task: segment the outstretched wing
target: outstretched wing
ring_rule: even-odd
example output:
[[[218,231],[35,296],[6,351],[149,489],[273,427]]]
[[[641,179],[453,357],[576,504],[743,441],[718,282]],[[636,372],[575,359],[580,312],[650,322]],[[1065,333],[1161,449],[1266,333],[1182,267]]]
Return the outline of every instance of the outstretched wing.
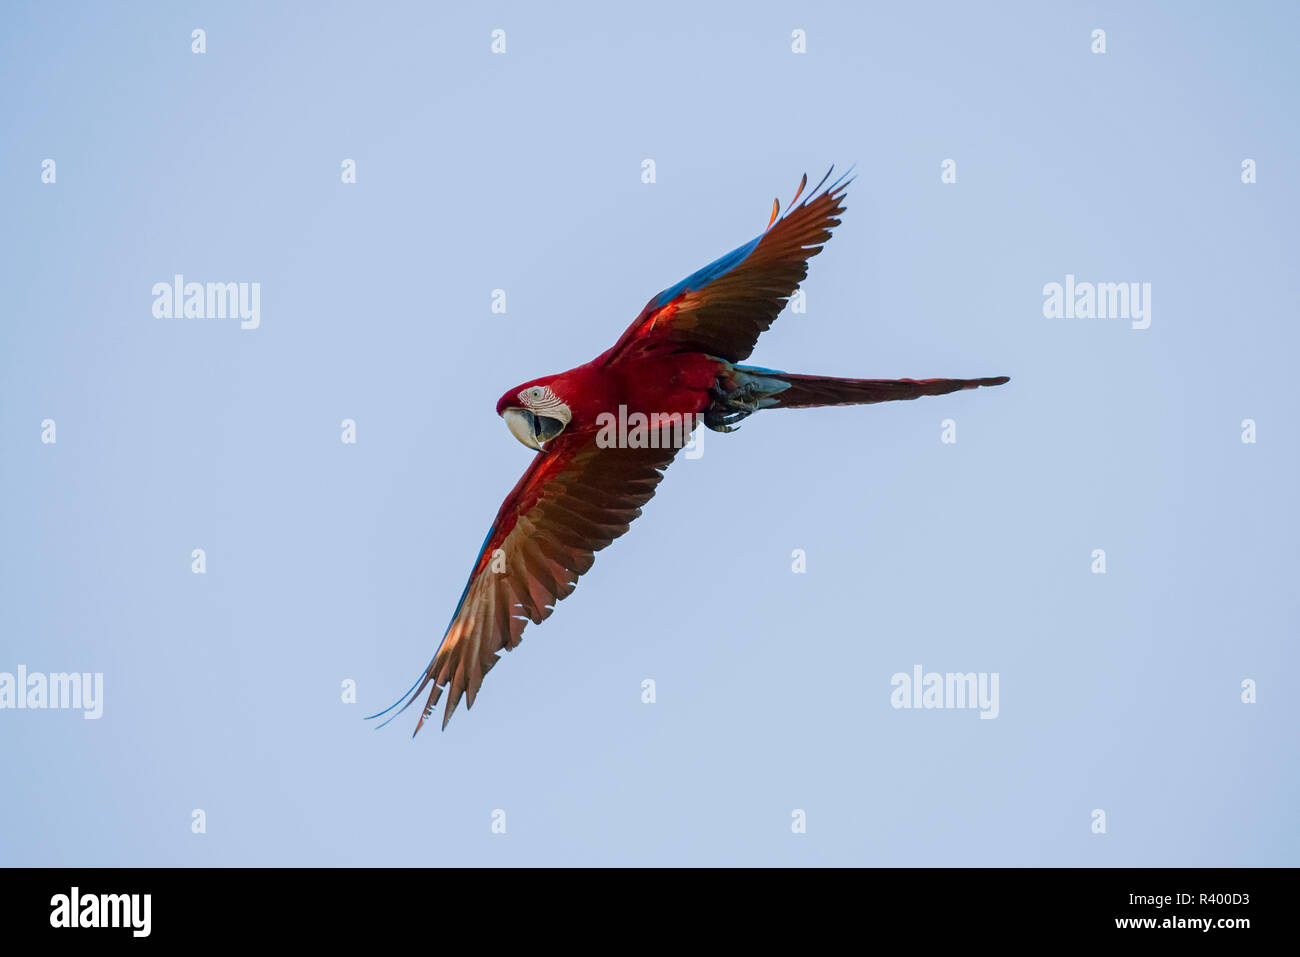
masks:
[[[558,435],[534,459],[501,507],[480,552],[453,618],[435,655],[397,714],[401,713],[432,683],[416,733],[446,690],[448,694],[442,724],[444,729],[463,694],[471,708],[485,675],[497,663],[499,651],[517,647],[527,621],[539,623],[551,614],[554,604],[573,592],[578,578],[592,566],[595,553],[623,534],[652,495],[677,449],[600,448],[593,432]]]
[[[764,233],[654,297],[604,358],[606,363],[663,352],[697,351],[739,363],[750,355],[760,334],[768,329],[807,273],[807,261],[819,252],[839,221],[845,189],[852,180],[845,175],[822,191],[820,183],[802,203],[794,207],[808,181],[805,175],[785,215],[778,219],[779,204],[774,204],[772,218]]]

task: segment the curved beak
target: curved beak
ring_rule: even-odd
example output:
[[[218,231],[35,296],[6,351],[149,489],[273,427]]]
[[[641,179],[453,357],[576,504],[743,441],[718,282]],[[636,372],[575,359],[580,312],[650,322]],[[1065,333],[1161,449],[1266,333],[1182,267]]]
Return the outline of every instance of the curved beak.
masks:
[[[541,451],[542,447],[538,440],[536,418],[532,413],[522,409],[512,407],[504,410],[502,416],[511,432],[517,440],[526,446],[537,451]]]

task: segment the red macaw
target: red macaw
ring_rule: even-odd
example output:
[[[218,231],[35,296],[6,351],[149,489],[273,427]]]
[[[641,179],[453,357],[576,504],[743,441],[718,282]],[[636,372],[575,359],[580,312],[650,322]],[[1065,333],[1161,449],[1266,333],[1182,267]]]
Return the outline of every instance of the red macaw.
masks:
[[[869,404],[1005,383],[1009,378],[868,380],[799,375],[741,365],[807,274],[807,261],[819,252],[839,220],[849,179],[841,178],[820,192],[830,172],[797,208],[807,182],[806,174],[783,216],[776,201],[764,233],[652,298],[611,349],[585,364],[565,372],[533,379],[505,393],[496,408],[517,440],[537,453],[501,507],[481,548],[455,612],[434,657],[408,694],[399,715],[431,684],[416,734],[446,688],[443,729],[463,696],[471,708],[486,674],[497,663],[499,652],[517,647],[527,622],[541,623],[593,564],[595,554],[624,533],[641,512],[683,442],[666,440],[676,416],[728,433],[734,423],[760,409]],[[601,431],[614,419],[639,422],[635,414],[660,417],[666,441],[602,441]]]

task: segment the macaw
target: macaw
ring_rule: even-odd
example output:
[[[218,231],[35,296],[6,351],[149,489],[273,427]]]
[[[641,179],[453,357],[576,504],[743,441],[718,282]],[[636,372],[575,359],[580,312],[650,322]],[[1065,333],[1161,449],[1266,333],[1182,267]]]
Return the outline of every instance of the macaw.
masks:
[[[374,719],[402,706],[392,720],[429,688],[416,734],[446,689],[443,729],[463,696],[471,708],[485,676],[498,661],[500,651],[515,649],[528,622],[542,623],[594,562],[594,554],[625,533],[651,497],[682,441],[601,442],[601,428],[622,410],[628,422],[638,413],[672,424],[676,415],[719,432],[731,432],[740,420],[762,409],[866,404],[944,394],[1008,382],[1005,376],[972,379],[876,380],[800,375],[742,364],[806,276],[808,260],[822,249],[843,210],[848,173],[822,189],[831,172],[795,207],[807,184],[806,174],[783,214],[775,200],[767,228],[757,237],[653,297],[610,349],[583,365],[558,374],[539,377],[506,391],[495,408],[515,438],[535,454],[500,508],[481,547],[449,625],[429,664],[409,692]]]

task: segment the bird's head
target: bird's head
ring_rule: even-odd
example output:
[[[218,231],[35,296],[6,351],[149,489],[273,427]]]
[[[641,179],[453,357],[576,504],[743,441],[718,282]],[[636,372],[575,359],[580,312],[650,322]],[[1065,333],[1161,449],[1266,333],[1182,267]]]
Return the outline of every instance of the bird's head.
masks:
[[[559,435],[570,423],[572,416],[570,408],[556,392],[557,383],[553,377],[526,383],[506,393],[497,403],[497,412],[505,421],[512,434],[525,446],[540,451],[545,443]]]

